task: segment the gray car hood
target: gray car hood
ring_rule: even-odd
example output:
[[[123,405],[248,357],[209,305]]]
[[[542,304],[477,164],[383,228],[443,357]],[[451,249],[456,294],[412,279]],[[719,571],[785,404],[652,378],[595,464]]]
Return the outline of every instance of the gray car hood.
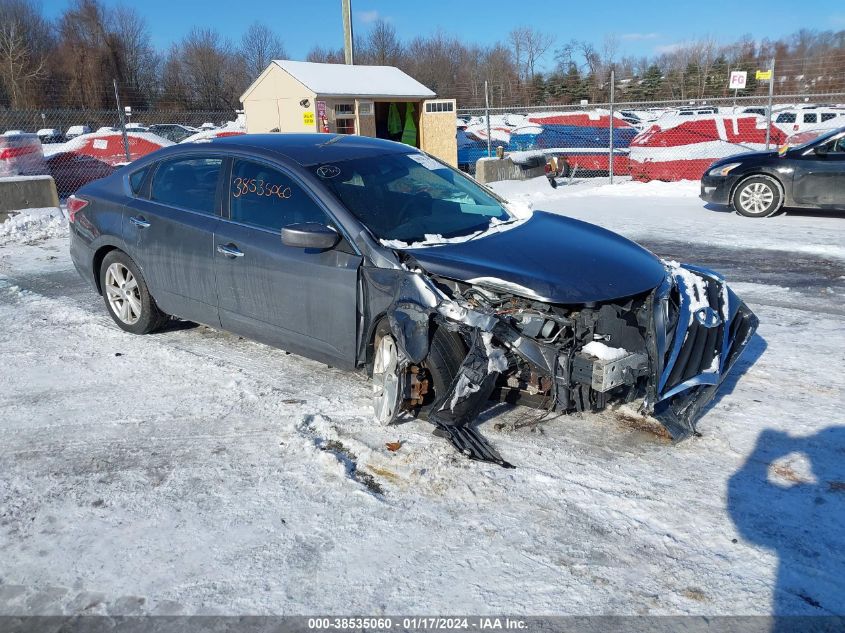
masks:
[[[494,287],[520,295],[553,303],[576,304],[604,301],[635,295],[652,289],[661,283],[666,273],[661,261],[650,252],[620,235],[591,224],[537,210],[527,221],[510,229],[468,241],[420,248],[399,249],[414,257],[423,269],[433,274],[461,281]]]

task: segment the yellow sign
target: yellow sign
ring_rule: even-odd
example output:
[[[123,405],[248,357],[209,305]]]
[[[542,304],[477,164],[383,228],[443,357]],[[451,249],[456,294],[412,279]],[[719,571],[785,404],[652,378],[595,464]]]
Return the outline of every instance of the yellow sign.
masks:
[[[755,80],[771,80],[772,76],[772,70],[757,70],[755,74]]]
[[[314,113],[306,110],[303,114],[303,124],[306,126],[315,126],[315,117]]]

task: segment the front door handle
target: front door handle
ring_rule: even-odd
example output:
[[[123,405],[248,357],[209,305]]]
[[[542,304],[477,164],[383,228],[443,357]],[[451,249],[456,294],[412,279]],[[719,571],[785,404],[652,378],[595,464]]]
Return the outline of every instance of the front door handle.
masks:
[[[236,245],[232,244],[226,245],[217,245],[217,252],[231,258],[239,257],[243,257],[244,253],[238,249]]]
[[[151,224],[142,216],[133,216],[128,219],[135,225],[140,228],[148,228]]]

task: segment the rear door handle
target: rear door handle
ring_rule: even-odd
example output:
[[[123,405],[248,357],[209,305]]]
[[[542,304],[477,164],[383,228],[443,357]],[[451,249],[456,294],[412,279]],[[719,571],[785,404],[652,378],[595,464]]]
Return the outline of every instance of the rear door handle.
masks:
[[[243,257],[244,253],[238,249],[236,245],[232,244],[226,245],[217,245],[217,252],[231,258],[239,257]]]
[[[133,223],[133,224],[140,228],[148,228],[151,224],[142,216],[133,216],[128,219]]]

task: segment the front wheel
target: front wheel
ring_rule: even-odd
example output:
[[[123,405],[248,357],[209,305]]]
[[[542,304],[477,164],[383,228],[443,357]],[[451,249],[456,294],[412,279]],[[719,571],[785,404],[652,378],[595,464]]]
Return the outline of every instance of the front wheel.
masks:
[[[757,218],[768,217],[777,213],[783,202],[783,198],[780,187],[772,178],[765,176],[754,176],[740,183],[733,194],[732,203],[736,212],[744,216]]]
[[[381,425],[388,425],[396,420],[403,408],[403,380],[409,377],[401,373],[407,371],[402,360],[397,342],[390,330],[387,321],[382,321],[375,334],[372,372],[374,420]],[[438,396],[448,390],[456,378],[466,354],[466,348],[460,335],[438,326],[433,332],[428,357],[419,365],[419,370],[424,373],[428,382],[422,404],[417,410],[420,418],[427,419],[432,403]]]
[[[400,392],[400,366],[398,346],[392,334],[384,328],[380,328],[376,335],[374,343],[373,372],[372,378],[373,386],[373,401],[374,417],[377,423],[385,426],[391,424],[396,418],[400,410],[402,394]]]
[[[168,320],[168,316],[160,311],[150,294],[143,276],[134,261],[122,251],[114,250],[106,255],[101,265],[100,278],[102,292],[108,312],[118,326],[125,331],[136,334],[146,334],[159,328]]]

